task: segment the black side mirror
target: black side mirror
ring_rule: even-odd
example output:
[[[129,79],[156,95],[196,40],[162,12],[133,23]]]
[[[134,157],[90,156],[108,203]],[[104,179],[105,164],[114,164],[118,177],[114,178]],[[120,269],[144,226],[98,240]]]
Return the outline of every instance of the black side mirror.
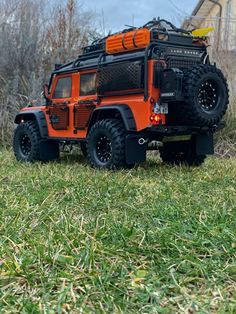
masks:
[[[49,99],[49,87],[46,83],[43,87],[43,91],[44,97],[48,102]]]

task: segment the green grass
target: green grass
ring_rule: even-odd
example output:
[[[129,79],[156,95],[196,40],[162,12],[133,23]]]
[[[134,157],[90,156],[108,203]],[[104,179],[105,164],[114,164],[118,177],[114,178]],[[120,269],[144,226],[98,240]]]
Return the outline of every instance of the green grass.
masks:
[[[225,159],[209,158],[203,167],[192,169],[181,167],[164,166],[152,156],[145,165],[129,171],[107,172],[90,169],[80,155],[65,156],[57,163],[29,165],[17,163],[10,152],[2,149],[0,156],[0,313],[203,313],[236,313],[236,159]]]

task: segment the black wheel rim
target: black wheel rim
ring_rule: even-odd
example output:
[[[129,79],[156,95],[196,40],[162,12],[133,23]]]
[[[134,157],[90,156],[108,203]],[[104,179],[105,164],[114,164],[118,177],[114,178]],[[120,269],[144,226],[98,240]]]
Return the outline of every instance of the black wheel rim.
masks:
[[[109,162],[111,160],[112,154],[112,147],[110,139],[105,135],[104,135],[100,137],[99,137],[97,141],[96,150],[97,158],[98,158],[100,162],[104,163],[104,164]]]
[[[28,157],[30,155],[31,149],[31,141],[28,135],[25,134],[21,136],[20,141],[20,149],[22,154],[26,157]]]
[[[210,80],[206,80],[206,81],[202,83],[199,89],[198,94],[198,101],[201,107],[204,111],[209,113],[210,112],[214,111],[218,105],[219,101],[218,90],[217,92],[218,88],[216,82]]]

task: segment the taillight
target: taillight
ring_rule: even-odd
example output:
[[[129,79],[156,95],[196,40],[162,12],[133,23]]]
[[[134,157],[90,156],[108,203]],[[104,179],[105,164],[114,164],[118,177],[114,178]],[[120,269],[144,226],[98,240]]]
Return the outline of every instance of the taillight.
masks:
[[[166,118],[164,114],[154,114],[156,113],[152,114],[150,117],[150,120],[153,125],[156,125],[165,124]]]

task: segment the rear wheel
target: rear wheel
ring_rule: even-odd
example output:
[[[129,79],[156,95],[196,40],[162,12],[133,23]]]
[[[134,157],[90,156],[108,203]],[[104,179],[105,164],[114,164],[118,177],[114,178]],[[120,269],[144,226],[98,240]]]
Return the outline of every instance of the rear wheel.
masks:
[[[169,164],[182,165],[180,164],[191,166],[199,166],[204,163],[205,159],[206,159],[206,155],[198,155],[195,150],[195,147],[191,141],[188,142],[184,141],[182,142],[170,142],[164,143],[163,147],[160,148],[160,156],[163,162]]]
[[[94,124],[89,133],[88,138],[87,150],[88,152],[88,159],[90,163],[93,167],[99,168],[110,169],[118,169],[126,166],[125,157],[125,140],[126,132],[123,124],[120,120],[114,119],[104,119]]]

